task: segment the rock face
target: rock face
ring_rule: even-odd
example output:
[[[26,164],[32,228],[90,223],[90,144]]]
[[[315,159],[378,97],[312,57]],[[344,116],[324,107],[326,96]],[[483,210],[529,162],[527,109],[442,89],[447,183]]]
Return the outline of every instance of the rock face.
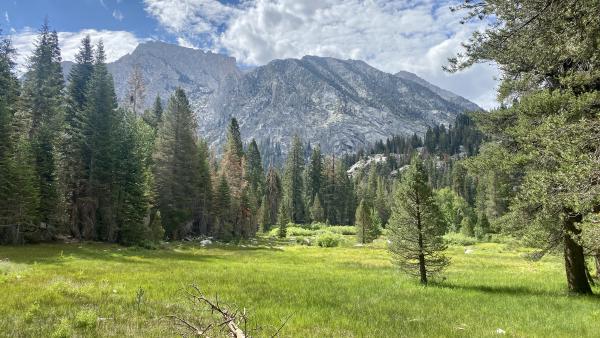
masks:
[[[398,134],[424,133],[428,126],[441,123],[450,124],[459,113],[481,109],[472,102],[430,84],[411,73],[402,72],[395,75],[382,72],[361,61],[309,56],[298,59],[277,60],[245,72],[238,68],[234,58],[158,42],[148,42],[138,46],[134,52],[108,65],[114,78],[117,95],[121,101],[126,97],[129,77],[135,65],[141,70],[146,86],[145,106],[149,107],[158,94],[166,102],[176,87],[181,86],[186,92],[197,114],[199,134],[218,150],[224,141],[227,123],[232,116],[237,118],[245,141],[255,138],[263,150],[271,148],[286,153],[292,137],[296,134],[312,144],[320,143],[325,152],[351,152],[372,142]]]

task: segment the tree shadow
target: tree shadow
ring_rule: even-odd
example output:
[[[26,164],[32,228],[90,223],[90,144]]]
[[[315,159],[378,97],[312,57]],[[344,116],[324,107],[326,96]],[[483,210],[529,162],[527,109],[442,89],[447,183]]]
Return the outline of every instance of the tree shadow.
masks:
[[[530,288],[519,286],[505,286],[507,285],[500,286],[478,285],[464,285],[451,283],[440,281],[433,281],[428,284],[428,286],[442,289],[446,289],[470,291],[474,291],[495,294],[515,296],[544,296],[548,297],[567,296],[571,295],[568,291],[560,292],[549,290],[535,290]],[[600,300],[600,295],[596,294],[591,295],[580,295],[589,299]]]
[[[154,250],[135,247],[128,247],[96,242],[83,242],[79,243],[67,243],[35,244],[20,246],[4,247],[9,249],[0,254],[0,259],[7,259],[11,262],[23,264],[32,264],[36,263],[47,264],[66,264],[74,259],[81,260],[102,261],[118,263],[147,264],[164,261],[179,261],[202,262],[227,259],[227,255],[221,255],[215,250],[244,252],[263,251],[283,251],[279,248],[260,245],[253,246],[244,244],[237,245],[235,244],[225,245],[221,243],[205,246],[190,242],[182,242],[172,243],[164,247]]]

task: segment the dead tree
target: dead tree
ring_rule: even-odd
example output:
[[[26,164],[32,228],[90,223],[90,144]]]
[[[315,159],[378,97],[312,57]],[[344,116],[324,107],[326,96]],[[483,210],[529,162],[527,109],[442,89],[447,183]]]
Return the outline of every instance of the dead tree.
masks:
[[[191,285],[189,290],[184,291],[188,299],[192,301],[195,305],[199,306],[210,312],[211,316],[210,320],[202,324],[198,324],[195,322],[177,315],[168,315],[166,317],[174,320],[176,324],[184,328],[186,332],[190,333],[198,337],[212,337],[220,333],[233,338],[251,338],[250,329],[248,328],[249,324],[246,308],[231,310],[219,303],[217,296],[214,301],[206,297],[197,286]],[[275,332],[271,337],[277,337],[291,316],[289,316]],[[259,331],[260,327],[255,327],[253,331]]]

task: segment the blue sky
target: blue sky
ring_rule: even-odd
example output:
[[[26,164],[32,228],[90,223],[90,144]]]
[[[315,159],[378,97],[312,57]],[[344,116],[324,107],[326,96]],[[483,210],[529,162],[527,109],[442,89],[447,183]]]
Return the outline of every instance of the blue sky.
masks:
[[[440,70],[448,58],[460,50],[460,43],[466,40],[474,30],[481,28],[481,23],[460,24],[461,14],[453,13],[448,8],[459,0],[188,0],[0,0],[0,24],[5,34],[10,34],[19,53],[19,64],[24,64],[35,37],[35,32],[47,15],[53,29],[58,30],[64,60],[71,60],[76,52],[79,41],[86,34],[104,41],[110,62],[133,51],[138,44],[148,40],[158,40],[225,54],[235,57],[240,65],[249,66],[261,65],[278,58],[298,58],[308,54],[346,59],[360,59],[386,72],[410,71],[443,88],[451,90],[468,98],[486,108],[496,106],[494,93],[498,71],[493,65],[478,65],[463,73],[452,75]]]

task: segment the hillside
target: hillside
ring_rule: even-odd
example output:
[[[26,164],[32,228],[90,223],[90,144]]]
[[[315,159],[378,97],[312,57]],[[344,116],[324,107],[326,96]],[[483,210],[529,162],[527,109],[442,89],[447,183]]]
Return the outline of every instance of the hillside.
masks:
[[[243,72],[231,57],[159,42],[148,42],[139,45],[133,52],[108,65],[114,79],[117,96],[121,102],[126,95],[128,79],[133,68],[139,66],[145,81],[146,92],[144,104],[147,108],[158,94],[165,102],[175,89],[180,86],[185,90],[196,113],[199,124],[198,133],[218,150],[224,141],[226,125],[232,116],[239,120],[244,141],[255,138],[265,152],[276,146],[285,154],[292,135],[297,134],[312,144],[320,143],[325,151],[340,153],[350,152],[381,139],[398,134],[424,133],[428,126],[451,123],[459,113],[479,109],[474,103],[431,84],[413,74],[404,72],[393,75],[378,70],[361,61],[309,56],[298,59],[275,60],[265,65]],[[63,66],[66,74],[73,63],[65,62]]]

